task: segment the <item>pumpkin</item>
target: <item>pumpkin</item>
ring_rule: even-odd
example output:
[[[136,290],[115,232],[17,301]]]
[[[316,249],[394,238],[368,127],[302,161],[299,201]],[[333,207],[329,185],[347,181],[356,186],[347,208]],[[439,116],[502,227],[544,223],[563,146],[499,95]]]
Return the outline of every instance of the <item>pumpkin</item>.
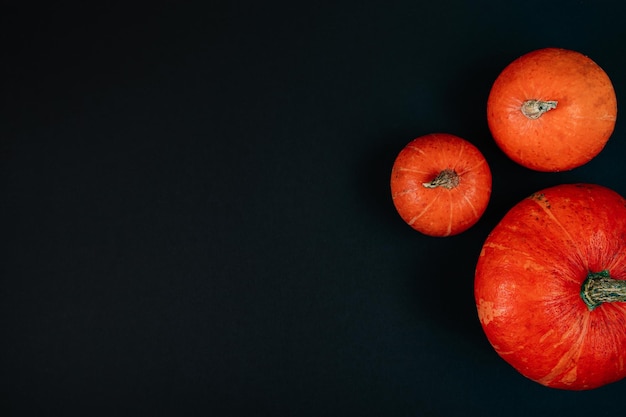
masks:
[[[513,61],[499,74],[490,91],[487,103],[487,119],[489,128],[496,143],[507,156],[522,166],[538,171],[551,172],[570,170],[588,162],[601,152],[614,130],[617,113],[617,102],[613,85],[604,70],[588,57],[578,52],[559,48],[544,48],[526,54]]]
[[[480,253],[475,272],[474,292],[479,320],[488,340],[499,355],[524,376],[545,386],[568,390],[587,390],[620,380],[626,376],[626,259],[626,200],[613,190],[594,184],[566,184],[548,188],[534,194],[515,205],[488,235]]]
[[[433,133],[416,138],[406,145],[397,156],[393,165],[390,184],[393,203],[401,218],[414,229],[426,235],[441,237],[459,234],[474,225],[480,219],[487,207],[491,193],[492,177],[488,163],[478,148],[468,141],[455,135],[444,133]]]

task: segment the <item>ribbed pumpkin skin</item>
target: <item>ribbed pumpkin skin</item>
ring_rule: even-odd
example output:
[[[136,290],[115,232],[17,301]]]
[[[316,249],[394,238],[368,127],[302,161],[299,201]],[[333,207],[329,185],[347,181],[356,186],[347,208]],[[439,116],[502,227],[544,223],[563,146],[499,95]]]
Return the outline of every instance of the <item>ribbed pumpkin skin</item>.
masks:
[[[492,86],[487,103],[487,121],[494,140],[507,156],[522,166],[538,171],[551,172],[570,170],[587,163],[601,152],[614,130],[617,114],[617,100],[613,85],[604,70],[588,57],[575,51],[556,48],[545,48],[528,53],[511,62],[499,75]],[[528,119],[520,109],[526,100],[557,101],[556,108],[548,111],[536,119]]]
[[[414,229],[426,235],[440,237],[456,235],[470,228],[480,219],[487,207],[491,194],[492,178],[490,169],[486,160],[482,154],[472,143],[455,135],[444,133],[434,133],[416,138],[406,145],[396,158],[392,169],[390,185],[393,202],[402,219]],[[458,185],[450,189],[443,187],[427,188],[423,184],[431,181],[445,169],[455,170],[459,177]]]
[[[581,287],[590,272],[608,271],[613,279],[626,280],[626,202],[620,195],[605,187],[589,184],[567,184],[545,189],[520,202],[509,211],[486,239],[478,260],[475,277],[475,298],[479,320],[489,341],[500,356],[526,377],[549,387],[571,390],[593,389],[626,377],[626,302],[605,303],[591,311],[580,297]]]

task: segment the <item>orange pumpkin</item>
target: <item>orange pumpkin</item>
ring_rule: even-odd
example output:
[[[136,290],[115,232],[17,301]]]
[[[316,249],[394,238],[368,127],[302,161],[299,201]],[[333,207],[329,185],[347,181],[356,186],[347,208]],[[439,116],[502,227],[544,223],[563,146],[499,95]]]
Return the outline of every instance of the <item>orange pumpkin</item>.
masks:
[[[548,387],[570,390],[588,390],[626,378],[626,200],[608,188],[592,184],[564,184],[545,189],[521,201],[508,212],[486,239],[477,263],[474,287],[478,316],[489,341],[500,356],[526,377]]]
[[[545,48],[528,53],[510,63],[495,80],[489,95],[487,105],[487,119],[493,138],[505,154],[520,165],[537,171],[552,172],[569,170],[585,164],[600,153],[614,130],[617,113],[617,102],[613,85],[604,70],[589,58],[579,52],[556,48]]]
[[[457,136],[443,133],[435,133],[416,138],[408,143],[395,159],[391,176],[391,190],[393,202],[402,219],[414,229],[426,235],[442,237],[458,234],[466,230],[478,221],[486,209],[490,198],[492,181],[491,171],[482,153],[471,143]]]

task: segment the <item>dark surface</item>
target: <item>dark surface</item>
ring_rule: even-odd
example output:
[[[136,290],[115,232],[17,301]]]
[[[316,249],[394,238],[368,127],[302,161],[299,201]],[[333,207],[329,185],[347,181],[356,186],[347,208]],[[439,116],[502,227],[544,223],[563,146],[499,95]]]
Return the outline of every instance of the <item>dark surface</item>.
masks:
[[[586,166],[562,174],[533,173],[510,162],[496,147],[486,126],[485,105],[491,83],[506,64],[523,53],[549,45],[582,51],[600,64],[611,77],[620,103],[626,90],[625,10],[587,1],[524,5],[519,2],[341,2],[154,3],[150,6],[3,6],[0,21],[2,37],[2,119],[0,135],[0,233],[2,245],[0,292],[0,408],[2,416],[132,415],[197,416],[457,416],[612,415],[622,409],[626,380],[587,393],[550,390],[522,377],[495,354],[478,325],[473,298],[473,269],[484,238],[511,206],[534,191],[563,182],[591,182],[607,185],[626,196],[625,132],[619,116],[614,135],[602,153]],[[387,187],[392,162],[399,150],[414,137],[437,130],[456,134],[474,142],[488,158],[494,177],[492,202],[477,226],[457,237],[438,239],[422,236],[404,224],[394,210]]]

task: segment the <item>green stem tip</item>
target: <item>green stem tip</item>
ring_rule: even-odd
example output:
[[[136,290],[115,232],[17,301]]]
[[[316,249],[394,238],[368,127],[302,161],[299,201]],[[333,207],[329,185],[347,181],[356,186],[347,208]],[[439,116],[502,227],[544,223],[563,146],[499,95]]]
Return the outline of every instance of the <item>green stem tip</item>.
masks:
[[[604,270],[599,272],[590,272],[582,285],[580,295],[582,299],[591,311],[603,303],[618,302],[626,302],[626,280],[620,280],[612,278],[608,270]]]

